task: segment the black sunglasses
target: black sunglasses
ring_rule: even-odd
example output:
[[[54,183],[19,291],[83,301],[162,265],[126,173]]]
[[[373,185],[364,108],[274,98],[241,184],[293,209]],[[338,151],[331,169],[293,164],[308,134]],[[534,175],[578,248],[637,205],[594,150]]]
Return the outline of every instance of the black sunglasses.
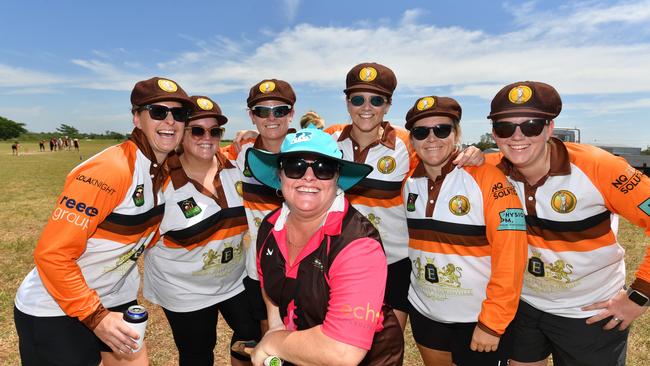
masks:
[[[370,104],[375,107],[380,107],[386,103],[387,101],[384,97],[376,95],[374,95],[369,98],[370,100]],[[363,106],[366,101],[365,97],[361,95],[354,95],[356,96],[352,96],[349,100],[352,105],[358,107]]]
[[[272,113],[275,118],[281,118],[289,114],[292,107],[289,105],[280,105],[271,107],[265,106],[258,106],[251,108],[252,113],[258,117],[263,118],[268,118]]]
[[[443,139],[447,138],[450,134],[452,130],[452,124],[439,124],[431,127],[420,126],[412,128],[410,133],[413,138],[417,140],[425,140],[430,134],[431,130],[437,138]]]
[[[339,164],[335,160],[319,158],[312,162],[308,162],[302,158],[292,157],[284,157],[279,161],[279,166],[284,172],[285,176],[292,179],[299,179],[303,177],[310,166],[314,174],[319,180],[329,180],[334,178],[338,170]]]
[[[175,121],[181,122],[185,122],[189,119],[190,115],[190,110],[186,108],[182,107],[176,107],[170,108],[163,105],[150,104],[148,105],[141,106],[136,109],[138,111],[148,110],[151,118],[155,120],[165,120],[167,117],[170,110]]]
[[[222,135],[224,130],[220,127],[212,127],[208,129],[206,129],[200,126],[188,126],[190,127],[185,127],[185,130],[189,130],[190,131],[192,136],[195,137],[200,138],[204,137],[206,132],[209,132],[209,136],[212,138],[221,138]]]
[[[512,122],[508,122],[500,121],[493,122],[493,128],[495,135],[501,138],[508,138],[512,136],[515,132],[517,127],[519,127],[523,135],[528,137],[532,137],[540,135],[543,130],[545,126],[549,124],[549,121],[545,119],[530,119],[530,120],[517,124]]]

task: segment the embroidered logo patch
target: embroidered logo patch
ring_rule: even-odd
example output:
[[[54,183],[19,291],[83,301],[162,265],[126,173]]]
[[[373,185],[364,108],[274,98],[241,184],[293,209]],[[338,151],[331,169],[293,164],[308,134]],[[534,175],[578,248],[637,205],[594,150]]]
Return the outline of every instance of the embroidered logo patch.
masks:
[[[359,75],[360,80],[366,82],[370,82],[376,79],[377,75],[377,71],[375,68],[371,67],[365,67],[360,70]]]
[[[178,87],[173,81],[165,79],[159,79],[157,83],[160,88],[165,91],[168,92],[172,93],[177,91]]]
[[[132,195],[132,199],[135,205],[135,206],[139,207],[143,205],[145,203],[144,194],[144,184],[141,184],[137,185],[133,194]]]
[[[515,208],[507,208],[507,209],[499,213],[500,219],[500,223],[497,229],[499,231],[513,230],[520,231],[526,231],[525,215],[523,209]]]
[[[462,195],[453,196],[449,202],[449,209],[454,215],[458,216],[462,216],[467,214],[470,210],[470,204],[468,198]]]
[[[381,173],[385,174],[389,174],[393,172],[395,170],[396,166],[396,162],[394,158],[390,156],[385,156],[381,158],[380,158],[377,164],[377,168]]]
[[[208,110],[212,110],[213,106],[213,103],[209,100],[205,98],[198,98],[196,102],[199,107],[203,110],[210,111]]]
[[[178,205],[182,211],[185,217],[189,219],[190,218],[195,216],[202,212],[201,208],[197,205],[193,197],[177,202]]]
[[[531,99],[533,93],[531,88],[525,85],[520,85],[511,89],[508,95],[509,100],[515,104],[521,104],[525,103]]]
[[[411,212],[415,211],[415,203],[417,199],[418,195],[419,194],[409,193],[407,200],[407,211]]]
[[[417,104],[417,110],[422,111],[431,108],[435,105],[435,98],[431,97],[424,97],[419,100]]]
[[[236,191],[240,197],[243,197],[243,182],[241,181],[239,181],[235,183],[235,187]]]
[[[272,92],[276,89],[276,86],[274,82],[272,81],[267,81],[260,84],[259,88],[260,92],[264,93],[264,94]]]
[[[571,192],[566,190],[560,190],[553,195],[551,199],[551,206],[556,212],[564,214],[572,212],[575,208],[577,203],[577,199],[575,195]]]

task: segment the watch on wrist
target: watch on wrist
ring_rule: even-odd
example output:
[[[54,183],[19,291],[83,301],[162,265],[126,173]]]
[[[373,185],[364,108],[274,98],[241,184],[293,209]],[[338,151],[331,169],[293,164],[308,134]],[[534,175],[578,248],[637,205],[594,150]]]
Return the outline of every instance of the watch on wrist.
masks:
[[[632,288],[628,288],[627,293],[628,299],[640,306],[646,306],[646,307],[650,305],[650,298],[642,293]]]

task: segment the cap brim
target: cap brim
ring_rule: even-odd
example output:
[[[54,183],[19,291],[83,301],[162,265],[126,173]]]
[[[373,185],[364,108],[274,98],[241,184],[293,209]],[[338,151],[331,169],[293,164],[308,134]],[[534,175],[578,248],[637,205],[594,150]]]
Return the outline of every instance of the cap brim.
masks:
[[[220,114],[209,112],[205,112],[207,113],[197,113],[191,116],[188,120],[188,122],[200,119],[209,118],[215,118],[220,126],[226,124],[228,120],[227,117],[224,116]]]
[[[446,113],[437,111],[434,108],[431,112],[427,113],[422,113],[416,116],[418,118],[411,118],[413,119],[407,121],[405,125],[405,129],[410,131],[414,124],[416,122],[420,120],[428,117],[437,116],[441,116],[448,117],[455,121],[458,121],[460,124],[460,120],[457,116],[450,113]]]
[[[253,177],[263,184],[274,189],[281,189],[278,168],[278,161],[281,156],[292,155],[305,155],[318,156],[337,161],[340,167],[337,185],[344,191],[348,190],[357,184],[374,170],[370,165],[357,163],[331,157],[327,155],[309,151],[294,151],[289,153],[279,154],[273,154],[262,150],[251,148],[246,153],[246,161]]]
[[[344,89],[344,94],[348,95],[354,92],[361,92],[366,91],[364,92],[378,93],[385,96],[390,97],[392,97],[392,92],[386,89],[375,86],[371,84],[367,84],[369,85],[354,85],[348,88]]]
[[[184,98],[176,96],[160,96],[152,98],[143,100],[140,104],[141,105],[145,105],[157,102],[171,101],[180,102],[184,106],[191,109],[193,106],[193,102],[192,100],[188,98]]]
[[[557,115],[552,113],[543,112],[536,109],[523,108],[519,109],[510,109],[496,113],[492,113],[487,116],[487,119],[491,119],[493,120],[501,118],[518,117],[539,117],[544,118],[553,119],[557,117]]]
[[[248,107],[251,108],[257,104],[259,102],[269,100],[276,100],[284,102],[292,106],[296,103],[293,101],[287,98],[281,96],[275,95],[265,96],[267,95],[261,95],[247,102]]]

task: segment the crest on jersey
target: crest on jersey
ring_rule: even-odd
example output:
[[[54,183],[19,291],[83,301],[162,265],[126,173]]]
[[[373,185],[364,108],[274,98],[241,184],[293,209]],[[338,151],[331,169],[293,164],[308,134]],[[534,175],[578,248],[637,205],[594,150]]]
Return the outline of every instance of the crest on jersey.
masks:
[[[377,167],[378,171],[379,171],[384,174],[389,174],[393,172],[395,170],[396,166],[396,162],[394,158],[390,156],[384,156],[378,160]]]
[[[276,84],[272,81],[266,81],[262,83],[261,83],[259,87],[259,91],[265,94],[273,92],[276,88]]]
[[[178,90],[178,86],[173,81],[165,79],[159,79],[157,83],[160,88],[165,91],[168,92],[172,93],[177,91]]]
[[[213,106],[213,103],[209,100],[205,98],[198,98],[196,101],[197,105],[203,110],[209,111],[212,110]]]
[[[551,202],[551,206],[555,211],[559,213],[564,214],[572,212],[575,208],[577,203],[577,199],[575,195],[571,192],[566,190],[561,190],[552,195]]]
[[[132,199],[135,205],[135,206],[139,207],[143,205],[145,203],[144,194],[144,184],[140,184],[135,187],[135,191],[132,195]]]
[[[531,99],[533,93],[531,88],[525,85],[519,85],[512,88],[509,93],[508,97],[511,102],[515,104],[521,104],[525,103]]]
[[[376,214],[370,213],[367,216],[367,218],[376,229],[379,230],[379,226],[381,222],[381,217],[374,215]]]
[[[178,205],[182,211],[185,217],[189,219],[190,218],[195,216],[202,212],[201,208],[197,205],[193,197],[177,202]]]
[[[419,194],[409,193],[407,200],[407,211],[411,212],[415,211],[415,203],[417,199],[418,195]]]
[[[365,67],[360,70],[359,75],[359,79],[362,81],[366,82],[370,82],[376,79],[377,75],[378,74],[376,69],[372,67]]]
[[[433,97],[423,97],[425,98],[421,98],[417,103],[417,107],[416,105],[417,110],[421,111],[434,107],[435,103],[435,98]]]
[[[453,196],[449,202],[449,209],[454,215],[458,216],[462,216],[467,214],[470,210],[470,203],[467,197],[461,195]]]
[[[248,165],[249,164],[246,164],[243,172],[243,175],[248,178],[252,177],[252,174]]]
[[[238,181],[235,183],[235,187],[236,191],[240,197],[243,197],[243,183],[242,181]]]

